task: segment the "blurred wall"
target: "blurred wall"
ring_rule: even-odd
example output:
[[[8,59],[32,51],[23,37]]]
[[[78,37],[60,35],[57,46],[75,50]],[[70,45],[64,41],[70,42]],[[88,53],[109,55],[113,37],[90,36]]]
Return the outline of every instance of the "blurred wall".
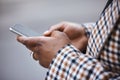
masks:
[[[44,80],[47,69],[44,68],[39,65],[38,62],[34,61],[31,57],[29,53],[31,52],[28,50],[22,45],[16,41],[16,35],[15,35],[9,31],[9,27],[12,26],[17,23],[21,24],[25,26],[33,28],[35,30],[41,34],[45,31],[52,25],[53,25],[62,21],[69,21],[79,23],[90,22],[94,22],[98,19],[101,12],[106,2],[106,0],[0,0],[0,80]]]

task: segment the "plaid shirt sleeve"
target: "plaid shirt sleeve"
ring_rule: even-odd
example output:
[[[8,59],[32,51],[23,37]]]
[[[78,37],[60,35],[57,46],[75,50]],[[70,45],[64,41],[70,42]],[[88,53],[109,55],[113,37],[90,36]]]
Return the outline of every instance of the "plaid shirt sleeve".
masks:
[[[57,58],[54,58],[50,66],[50,68],[48,72],[47,71],[47,75],[46,80],[106,80],[113,74],[110,72],[105,71],[103,67],[102,66],[98,60],[97,62],[97,59],[91,57],[91,56],[83,54],[73,46],[69,44],[65,46],[65,47],[58,51],[58,53],[56,57]]]
[[[93,56],[95,55],[84,54],[78,50],[73,46],[70,44],[69,44],[65,46],[60,50],[58,52],[56,56],[51,63],[49,71],[47,73],[46,80],[109,80],[120,80],[120,9],[118,9],[118,1],[120,5],[120,0],[113,0],[113,1],[105,11],[107,11],[106,13],[102,13],[106,15],[102,15],[104,16],[99,19],[98,23],[103,25],[105,24],[112,23],[116,24],[111,26],[109,25],[109,30],[108,27],[108,26],[98,26],[94,28],[95,32],[98,32],[99,35],[96,34],[91,32],[92,28],[87,28],[91,26],[86,27],[86,31],[88,34],[88,36],[92,34],[93,36],[90,40],[91,41],[93,40],[94,42],[91,42],[89,43],[93,45],[89,47],[87,52],[90,53],[92,48],[94,54],[97,54],[97,57]],[[102,43],[104,39],[105,40],[107,41],[103,44],[100,43],[100,40],[101,40]],[[109,33],[110,32],[112,32],[108,35],[107,33],[105,36],[105,32],[107,32],[107,29]],[[94,48],[93,43],[98,44]],[[100,37],[101,38],[97,40],[96,37],[98,37],[98,39],[100,35]],[[110,15],[111,16],[110,18],[106,17]],[[102,45],[101,49],[99,46],[99,45]],[[108,22],[105,21],[109,18]],[[113,16],[113,15],[117,15],[118,16]],[[95,38],[94,38],[94,35],[96,35]],[[100,27],[99,28],[99,29],[96,28]],[[104,35],[102,33],[103,31]],[[96,40],[98,42],[95,42]],[[100,44],[98,45],[99,42]],[[101,22],[102,20],[102,24]],[[112,22],[111,21],[112,19]],[[100,23],[99,22],[100,20]],[[103,37],[104,36],[106,37]]]
[[[95,26],[95,23],[83,23],[85,24],[81,24],[85,29],[86,34],[89,38],[90,36],[92,31]]]

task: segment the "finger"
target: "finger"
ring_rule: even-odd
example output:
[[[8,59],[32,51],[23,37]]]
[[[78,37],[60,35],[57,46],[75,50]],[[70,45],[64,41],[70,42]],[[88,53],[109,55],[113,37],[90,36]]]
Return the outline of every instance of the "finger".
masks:
[[[23,44],[27,41],[27,37],[21,36],[17,36],[17,41]]]
[[[33,45],[37,43],[38,39],[37,37],[25,37],[21,36],[17,38],[18,41],[23,44],[27,46],[28,45]]]
[[[51,37],[56,37],[54,38],[61,36],[61,32],[59,31],[54,31],[51,33]]]
[[[21,43],[23,44],[28,48],[33,51],[33,47],[35,47],[39,45],[41,45],[42,41],[43,43],[42,37],[25,37],[19,36],[21,37],[17,37],[17,40]]]
[[[61,37],[66,37],[67,39],[67,35],[63,32],[57,31],[53,31],[51,35],[51,37],[57,38],[61,39]]]
[[[63,31],[65,27],[66,23],[67,22],[63,22],[52,26],[51,27],[49,30],[44,32],[44,36],[50,36],[53,31]]]
[[[50,36],[51,35],[51,31],[48,30],[44,32],[43,35],[46,36]]]
[[[50,31],[56,31],[54,30],[63,31],[64,30],[66,23],[67,22],[61,22],[61,23],[51,26]]]

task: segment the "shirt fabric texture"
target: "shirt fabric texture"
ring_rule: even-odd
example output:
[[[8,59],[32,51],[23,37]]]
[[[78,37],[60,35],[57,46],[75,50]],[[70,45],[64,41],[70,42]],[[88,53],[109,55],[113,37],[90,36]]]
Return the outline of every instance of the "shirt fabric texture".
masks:
[[[46,76],[46,80],[120,80],[120,6],[120,0],[113,0],[109,5],[102,13],[100,16],[99,20],[94,24],[96,25],[86,24],[88,25],[82,24],[81,25],[85,27],[87,35],[89,38],[87,47],[86,54],[84,54],[73,46],[74,45],[69,44],[65,45],[62,49],[60,49],[56,55],[56,56],[52,61],[49,69]]]

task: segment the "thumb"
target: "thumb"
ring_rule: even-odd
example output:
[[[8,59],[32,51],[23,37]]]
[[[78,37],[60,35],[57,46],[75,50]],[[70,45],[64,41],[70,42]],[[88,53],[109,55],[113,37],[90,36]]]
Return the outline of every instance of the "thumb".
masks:
[[[23,36],[17,36],[17,38],[16,38],[18,42],[22,43],[23,45],[27,39],[28,41],[28,38]]]
[[[67,37],[67,36],[64,32],[58,31],[54,31],[51,33],[51,37],[60,38]]]
[[[39,45],[42,41],[42,37],[28,37],[18,36],[17,38],[18,42],[19,42],[27,46],[34,46],[39,43]]]
[[[46,36],[50,36],[52,32],[53,31],[48,30],[44,32],[43,35]]]

